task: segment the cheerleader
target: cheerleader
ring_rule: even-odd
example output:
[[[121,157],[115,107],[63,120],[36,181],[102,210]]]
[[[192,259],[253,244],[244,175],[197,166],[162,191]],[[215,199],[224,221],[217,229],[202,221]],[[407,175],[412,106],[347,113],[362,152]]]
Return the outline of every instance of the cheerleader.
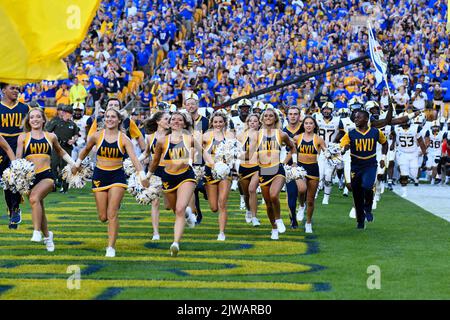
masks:
[[[155,151],[149,170],[150,175],[155,174],[161,159],[164,164],[164,172],[162,176],[163,191],[167,199],[170,208],[175,214],[174,237],[174,241],[170,247],[171,256],[177,256],[180,249],[179,245],[184,229],[186,219],[189,227],[195,227],[196,218],[195,215],[187,211],[187,207],[195,189],[196,183],[195,173],[190,165],[193,160],[194,154],[193,150],[195,141],[191,134],[191,124],[186,115],[180,112],[175,112],[171,115],[170,122],[171,133],[157,140]]]
[[[145,123],[146,130],[149,134],[146,139],[146,149],[144,153],[138,159],[145,159],[148,155],[152,160],[158,139],[162,139],[168,134],[169,128],[169,122],[170,116],[168,112],[158,111]],[[160,200],[159,198],[152,201],[151,215],[152,219],[153,235],[152,240],[160,240],[159,229],[159,216],[160,214],[159,210]],[[164,168],[163,164],[160,164],[155,171],[155,175],[161,178],[164,172]],[[167,199],[164,197],[165,201]]]
[[[266,206],[267,214],[272,225],[271,239],[276,240],[279,238],[279,233],[284,233],[286,228],[281,218],[279,195],[282,188],[285,182],[285,171],[280,159],[281,148],[283,144],[289,147],[290,153],[295,149],[295,145],[286,133],[282,132],[280,119],[277,112],[272,108],[268,108],[262,114],[260,120],[262,123],[262,128],[259,132],[257,143],[258,164],[260,168],[259,175],[259,181],[263,196]]]
[[[238,140],[243,144],[243,151],[247,154],[249,159],[241,162],[239,166],[239,185],[244,195],[245,205],[247,210],[245,219],[247,223],[252,223],[253,226],[259,226],[260,223],[257,217],[257,195],[256,191],[259,183],[259,167],[257,161],[257,154],[250,151],[250,145],[254,145],[253,141],[257,141],[260,123],[258,114],[250,114],[246,121],[246,130],[239,135]]]
[[[300,196],[304,197],[306,193],[307,215],[307,219],[305,225],[305,233],[313,233],[311,221],[314,209],[315,196],[318,188],[320,175],[319,173],[318,158],[319,153],[326,148],[324,140],[317,134],[318,128],[316,120],[311,116],[306,116],[303,121],[300,128],[300,134],[294,137],[294,141],[296,141],[296,146],[298,162],[297,164],[305,169],[307,173],[305,180],[299,179],[296,181]]]
[[[234,134],[227,130],[228,124],[227,116],[220,111],[216,111],[210,118],[209,130],[203,135],[202,143],[204,150],[203,154],[205,161],[205,173],[204,177],[205,181],[205,187],[211,212],[215,212],[219,211],[219,234],[217,240],[220,241],[225,241],[225,229],[227,221],[227,204],[231,183],[231,176],[228,176],[226,179],[220,180],[213,178],[212,169],[216,161],[215,158],[215,149],[227,139],[234,139]]]
[[[124,157],[127,153],[138,173],[138,177],[144,187],[148,187],[150,182],[146,178],[141,164],[135,154],[133,145],[130,139],[120,130],[123,118],[119,111],[112,107],[108,107],[105,113],[104,120],[105,128],[89,136],[86,146],[81,150],[78,158],[71,172],[75,174],[79,171],[82,160],[86,157],[94,146],[96,146],[96,165],[92,179],[92,187],[95,197],[98,215],[100,221],[104,222],[108,221],[108,246],[106,249],[106,257],[116,257],[115,245],[119,229],[118,213],[121,201],[127,188],[127,181],[123,166]]]
[[[29,196],[29,200],[31,208],[32,221],[34,230],[31,241],[36,242],[44,241],[48,252],[54,252],[55,246],[53,240],[53,232],[49,231],[44,206],[44,198],[55,189],[55,178],[51,170],[51,159],[52,149],[69,164],[74,165],[74,161],[71,158],[61,147],[55,134],[44,131],[43,129],[46,123],[46,118],[44,112],[41,108],[33,108],[28,113],[24,120],[24,133],[19,134],[17,145],[16,156],[17,160],[23,157],[34,164],[36,173]],[[42,232],[44,236],[42,239]]]

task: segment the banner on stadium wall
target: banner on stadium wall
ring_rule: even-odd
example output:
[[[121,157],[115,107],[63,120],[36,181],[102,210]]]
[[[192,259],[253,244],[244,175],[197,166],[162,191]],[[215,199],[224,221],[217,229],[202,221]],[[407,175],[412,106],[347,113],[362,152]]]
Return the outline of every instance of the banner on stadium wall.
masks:
[[[44,80],[54,80],[68,77],[68,72],[66,64],[62,59],[71,54],[83,40],[100,4],[100,0],[60,0],[56,1],[40,0],[0,0],[0,57],[0,81],[9,83],[22,84]]]

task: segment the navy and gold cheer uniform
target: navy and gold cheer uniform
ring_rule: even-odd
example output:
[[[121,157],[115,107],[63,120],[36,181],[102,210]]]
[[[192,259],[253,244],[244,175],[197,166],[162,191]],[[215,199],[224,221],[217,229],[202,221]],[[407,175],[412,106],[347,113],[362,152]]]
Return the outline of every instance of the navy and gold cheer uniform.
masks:
[[[253,175],[254,175],[259,172],[259,166],[257,163],[241,162],[239,166],[239,179],[242,180],[251,179]],[[248,151],[249,153],[250,143],[250,139],[248,133],[248,131],[245,132],[246,135],[244,139],[243,147],[243,151],[247,153]],[[251,159],[252,155],[250,155]]]
[[[105,138],[105,130],[101,130],[99,136],[97,143],[97,161],[96,166],[94,169],[92,181],[92,188],[93,192],[105,191],[113,187],[120,187],[127,188],[127,180],[123,167],[123,161],[125,154],[125,150],[123,142],[123,133],[119,131],[118,136],[116,141],[112,143],[107,142]],[[100,165],[98,159],[109,161],[107,160],[120,160],[120,165]]]
[[[275,134],[271,136],[268,136],[263,133],[267,130],[261,130],[258,137],[257,150],[259,162],[259,176],[260,185],[264,186],[270,183],[278,176],[285,178],[285,171],[283,166],[280,162],[281,144],[281,131],[277,129],[274,129]],[[270,157],[270,163],[261,163],[261,156]],[[276,158],[278,160],[274,162],[271,161]]]
[[[23,120],[30,110],[29,106],[23,103],[19,102],[12,106],[8,106],[0,102],[0,133],[10,146],[13,151],[15,152],[17,148],[17,140],[22,131]],[[22,199],[20,193],[14,193],[10,190],[4,190],[5,200],[10,213],[19,210],[19,206]],[[0,177],[6,168],[8,168],[11,162],[4,150],[0,147]]]
[[[211,156],[214,161],[215,153],[215,152],[217,148],[220,144],[224,143],[225,139],[220,141],[221,140],[216,140],[213,133],[211,133],[210,140],[207,145],[205,149]],[[222,180],[217,180],[213,178],[212,169],[212,168],[207,165],[205,165],[205,175],[204,173],[205,184],[209,185],[218,183]],[[231,176],[227,178],[231,179]]]
[[[47,132],[44,132],[44,137],[41,139],[36,139],[32,137],[30,132],[28,132],[25,137],[24,144],[24,151],[23,156],[27,161],[33,161],[30,159],[42,158],[46,158],[50,162],[52,151],[52,145],[51,141]],[[36,186],[39,182],[45,179],[50,179],[54,181],[55,179],[50,166],[46,166],[35,171],[36,175],[33,181],[32,187]]]
[[[358,227],[363,224],[367,214],[371,213],[373,201],[373,188],[375,184],[378,163],[376,158],[377,142],[381,144],[387,143],[386,137],[379,129],[369,127],[366,132],[362,132],[357,129],[349,130],[343,137],[340,144],[342,148],[350,144],[351,166],[351,184],[355,207]]]
[[[319,136],[316,134],[313,135],[313,139],[307,143],[303,138],[304,134],[300,134],[296,143],[297,147],[298,159],[298,165],[304,168],[307,172],[306,179],[319,180],[320,175],[319,174],[319,168],[317,158],[319,151]],[[304,161],[300,161],[300,156],[314,156],[315,160],[308,162]]]
[[[153,133],[149,136],[149,143],[150,149],[149,154],[150,152],[150,157],[153,158],[154,153],[155,153],[157,141],[158,140],[156,137],[156,133],[157,132]],[[154,175],[159,176],[161,179],[164,173],[164,165],[163,161],[160,161],[160,163],[154,173]]]
[[[188,141],[187,136],[183,134],[182,139],[179,143],[175,144],[170,141],[171,135],[167,135],[162,155],[163,155],[162,160],[165,165],[162,179],[163,187],[163,192],[168,193],[177,190],[184,182],[192,182],[196,183],[195,173],[190,165],[188,165],[190,157],[190,147],[186,141]],[[170,171],[166,168],[168,164],[186,164],[186,166],[175,172]]]

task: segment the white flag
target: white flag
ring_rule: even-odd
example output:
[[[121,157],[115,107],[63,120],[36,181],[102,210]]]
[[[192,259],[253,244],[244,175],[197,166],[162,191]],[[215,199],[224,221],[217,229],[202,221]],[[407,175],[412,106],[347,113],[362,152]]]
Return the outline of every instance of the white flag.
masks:
[[[387,63],[385,60],[384,55],[382,49],[380,45],[376,40],[373,33],[370,23],[368,22],[369,45],[370,56],[375,68],[376,86],[378,86],[383,80],[386,75],[387,69]]]

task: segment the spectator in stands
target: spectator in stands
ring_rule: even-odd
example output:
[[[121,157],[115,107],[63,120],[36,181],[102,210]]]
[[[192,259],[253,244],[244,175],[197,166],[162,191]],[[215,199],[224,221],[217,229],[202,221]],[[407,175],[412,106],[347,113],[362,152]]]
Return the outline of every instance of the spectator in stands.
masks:
[[[68,86],[68,81],[64,80],[61,84],[59,88],[56,92],[55,98],[57,107],[58,106],[61,105],[69,105],[70,103],[69,91]]]
[[[69,94],[70,104],[77,103],[75,102],[80,102],[84,104],[87,96],[87,92],[85,88],[80,82],[78,77],[76,77],[72,79],[73,83],[70,89]]]
[[[97,101],[99,103],[102,105],[104,101],[106,93],[102,83],[99,79],[94,79],[94,85],[89,91],[88,100],[87,98],[88,104],[88,106],[93,107]]]

